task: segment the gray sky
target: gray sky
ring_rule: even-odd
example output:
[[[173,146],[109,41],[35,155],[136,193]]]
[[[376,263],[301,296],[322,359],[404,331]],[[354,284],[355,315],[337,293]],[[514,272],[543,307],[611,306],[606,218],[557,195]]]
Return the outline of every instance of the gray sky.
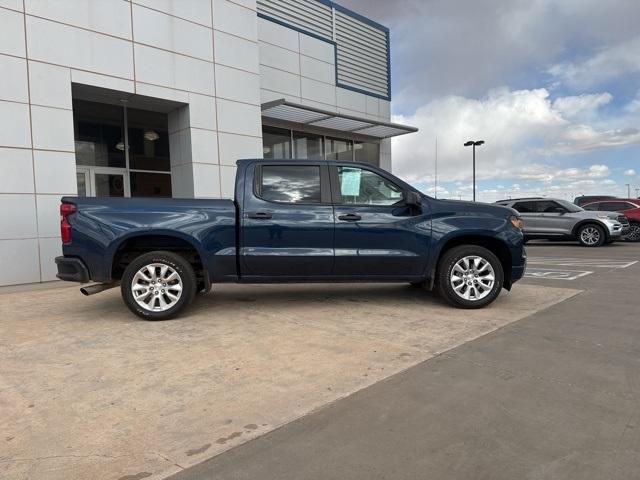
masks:
[[[398,137],[393,142],[393,170],[428,193],[433,193],[434,142],[438,136],[439,191],[442,196],[470,198],[471,187],[470,151],[461,146],[467,139],[482,139],[487,142],[478,152],[479,199],[488,200],[515,195],[544,195],[570,198],[579,193],[605,193],[626,196],[626,182],[640,188],[640,0],[427,0],[344,0],[339,3],[392,29],[392,109],[394,120],[419,127],[419,133]]]

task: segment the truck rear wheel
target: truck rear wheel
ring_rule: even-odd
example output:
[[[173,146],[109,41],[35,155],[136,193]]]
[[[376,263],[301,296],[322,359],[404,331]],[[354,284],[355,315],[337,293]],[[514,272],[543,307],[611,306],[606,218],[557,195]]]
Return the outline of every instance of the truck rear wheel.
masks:
[[[472,245],[461,245],[451,249],[444,254],[439,263],[437,274],[438,289],[442,297],[449,303],[455,307],[469,309],[481,308],[491,303],[498,297],[503,285],[503,268],[498,258],[489,250],[480,246]]]
[[[186,259],[174,253],[165,251],[154,251],[135,258],[126,268],[122,277],[121,286],[122,297],[126,305],[133,313],[146,320],[164,320],[172,318],[179,314],[193,300],[196,290],[196,278],[192,267]]]

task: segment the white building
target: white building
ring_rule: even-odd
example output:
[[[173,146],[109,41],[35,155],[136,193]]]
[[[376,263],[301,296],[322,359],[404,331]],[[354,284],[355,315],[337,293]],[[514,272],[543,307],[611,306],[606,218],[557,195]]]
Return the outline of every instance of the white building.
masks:
[[[61,254],[58,208],[62,195],[123,196],[228,197],[233,195],[235,163],[238,158],[322,158],[363,160],[391,168],[390,136],[411,132],[412,128],[389,124],[390,97],[389,33],[387,28],[326,0],[5,0],[0,0],[0,285],[55,280],[54,257]]]

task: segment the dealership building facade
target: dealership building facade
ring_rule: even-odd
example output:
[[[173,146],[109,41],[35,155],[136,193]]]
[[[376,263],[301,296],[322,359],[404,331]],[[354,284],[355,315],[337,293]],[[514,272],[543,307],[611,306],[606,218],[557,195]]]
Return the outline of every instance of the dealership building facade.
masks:
[[[62,195],[113,196],[162,196],[208,198],[232,197],[237,158],[318,158],[363,161],[391,169],[390,137],[415,131],[410,127],[390,123],[389,29],[331,2],[317,0],[0,0],[0,266],[0,286],[55,280],[54,257],[61,254],[58,208]]]

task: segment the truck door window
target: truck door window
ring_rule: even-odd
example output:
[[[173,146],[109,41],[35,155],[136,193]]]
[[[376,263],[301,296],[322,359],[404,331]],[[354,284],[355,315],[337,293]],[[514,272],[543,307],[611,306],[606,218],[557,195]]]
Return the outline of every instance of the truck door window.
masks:
[[[402,202],[403,198],[402,191],[399,187],[377,174],[371,171],[355,167],[338,167],[338,174],[340,186],[340,192],[343,204],[368,205],[383,205],[391,206]]]
[[[261,166],[261,180],[259,183],[259,196],[263,199],[269,201],[289,203],[321,203],[320,166],[290,165],[283,166],[269,165]]]

